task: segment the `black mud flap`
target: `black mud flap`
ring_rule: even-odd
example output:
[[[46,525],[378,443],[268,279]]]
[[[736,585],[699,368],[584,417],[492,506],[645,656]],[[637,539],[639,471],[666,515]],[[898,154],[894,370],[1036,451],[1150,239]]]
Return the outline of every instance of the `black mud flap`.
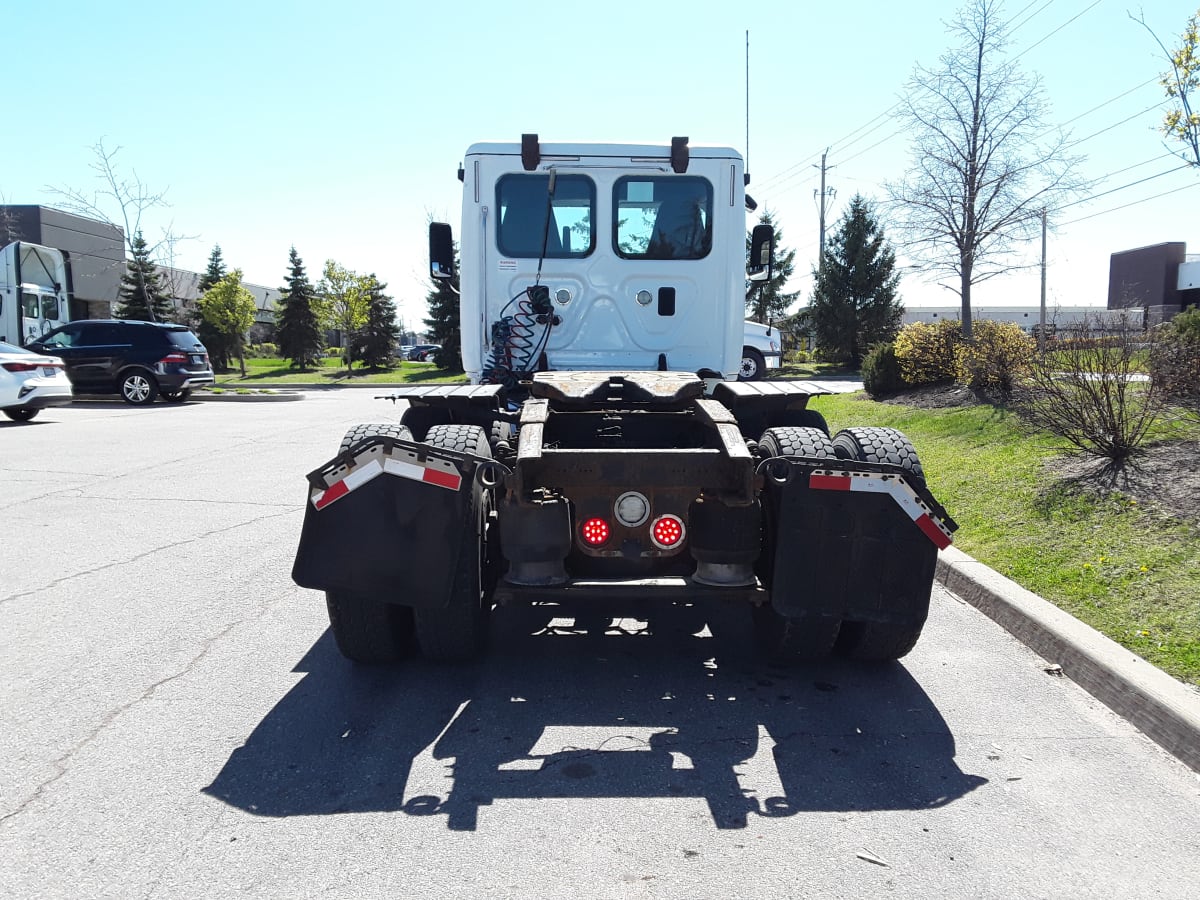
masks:
[[[474,480],[481,477],[492,482],[510,470],[493,460],[380,435],[365,439],[309,475],[309,496],[292,576],[297,585],[318,590],[364,594],[378,600],[425,608],[446,606],[458,560],[463,528],[475,527],[467,521]]]
[[[927,615],[938,550],[950,545],[955,523],[919,480],[900,467],[843,460],[781,457],[764,461],[758,469],[764,476],[764,508],[774,552],[768,555],[772,607],[785,616],[813,614],[863,621],[921,624]]]

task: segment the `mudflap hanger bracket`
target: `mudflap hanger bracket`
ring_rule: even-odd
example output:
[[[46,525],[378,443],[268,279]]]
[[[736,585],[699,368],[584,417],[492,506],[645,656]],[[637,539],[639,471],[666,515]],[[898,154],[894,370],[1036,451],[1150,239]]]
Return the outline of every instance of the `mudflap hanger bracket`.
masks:
[[[408,605],[442,607],[448,603],[463,529],[476,527],[467,521],[471,493],[477,480],[484,489],[495,485],[513,473],[507,466],[495,460],[380,435],[364,439],[308,475],[309,491],[301,537],[292,574],[297,584],[311,589],[365,595]]]
[[[756,470],[763,478],[763,503],[778,551],[771,562],[772,606],[783,615],[812,614],[917,626],[924,622],[939,550],[949,546],[956,524],[930,493],[920,478],[901,466],[816,457],[775,457],[761,461]]]

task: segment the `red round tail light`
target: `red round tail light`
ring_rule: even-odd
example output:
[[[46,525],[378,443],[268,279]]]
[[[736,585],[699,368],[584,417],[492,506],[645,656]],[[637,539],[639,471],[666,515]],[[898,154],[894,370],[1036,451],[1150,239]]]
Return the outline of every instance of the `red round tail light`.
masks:
[[[663,515],[654,520],[651,529],[651,537],[654,544],[661,549],[669,549],[678,545],[682,542],[685,534],[685,528],[681,519],[673,515]]]
[[[584,521],[580,528],[580,536],[584,543],[590,546],[598,547],[606,543],[611,535],[611,529],[607,521],[597,516]]]

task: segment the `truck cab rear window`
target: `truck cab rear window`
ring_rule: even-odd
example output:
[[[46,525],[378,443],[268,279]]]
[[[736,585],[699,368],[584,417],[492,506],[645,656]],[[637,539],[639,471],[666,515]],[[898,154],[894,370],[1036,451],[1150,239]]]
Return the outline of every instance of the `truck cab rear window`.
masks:
[[[614,202],[613,242],[615,253],[626,259],[693,260],[708,256],[712,242],[712,222],[713,188],[706,179],[692,176],[637,176],[618,179],[614,187]]]
[[[496,185],[499,213],[498,244],[501,254],[509,258],[540,258],[545,243],[545,258],[576,258],[588,256],[594,250],[594,229],[596,197],[595,183],[589,178],[581,175],[556,175],[553,198],[548,198],[549,174],[512,174],[501,177]]]

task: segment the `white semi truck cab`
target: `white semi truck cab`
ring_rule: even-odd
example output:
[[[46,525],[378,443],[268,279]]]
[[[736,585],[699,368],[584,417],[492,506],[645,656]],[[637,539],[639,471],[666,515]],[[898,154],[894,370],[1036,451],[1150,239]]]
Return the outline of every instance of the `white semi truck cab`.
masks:
[[[745,269],[745,197],[742,159],[727,147],[690,147],[678,141],[670,151],[651,145],[543,144],[528,140],[523,144],[479,143],[468,148],[464,163],[461,243],[462,345],[464,368],[474,383],[497,381],[534,370],[710,371],[722,378],[736,379],[742,362],[743,304]]]
[[[54,248],[19,241],[11,243],[0,250],[0,341],[23,346],[70,320],[71,273],[68,257],[64,252]]]
[[[357,425],[344,436],[337,455],[309,475],[309,501],[292,575],[297,584],[325,592],[332,630],[341,653],[360,663],[392,663],[417,645],[427,658],[466,659],[481,650],[493,610],[525,605],[547,615],[656,617],[733,603],[749,609],[763,653],[783,661],[839,652],[857,659],[895,659],[914,647],[927,615],[937,552],[950,543],[955,524],[929,491],[914,447],[893,428],[855,427],[831,435],[824,417],[807,404],[826,390],[808,381],[738,381],[743,360],[745,283],[770,280],[773,246],[771,226],[754,227],[747,261],[743,161],[732,148],[689,147],[686,137],[663,144],[544,144],[533,134],[516,143],[474,144],[462,164],[461,305],[462,359],[470,384],[407,385],[391,396],[408,404],[399,421]],[[437,222],[430,226],[431,273],[451,279],[456,269],[452,227]]]

